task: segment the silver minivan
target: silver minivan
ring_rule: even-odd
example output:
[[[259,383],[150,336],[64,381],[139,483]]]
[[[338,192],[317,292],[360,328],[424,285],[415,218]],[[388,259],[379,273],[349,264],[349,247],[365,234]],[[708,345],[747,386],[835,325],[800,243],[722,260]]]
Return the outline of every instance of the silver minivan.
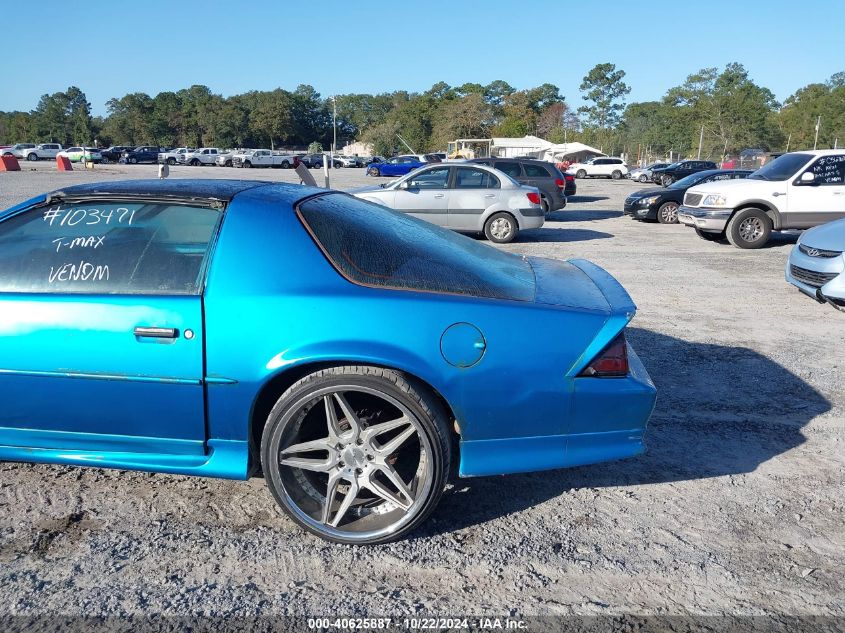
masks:
[[[513,241],[521,229],[538,228],[545,222],[538,189],[521,185],[503,172],[479,164],[438,163],[420,168],[403,177],[383,185],[354,189],[349,192],[358,197],[460,232],[480,232],[491,242],[504,243]]]

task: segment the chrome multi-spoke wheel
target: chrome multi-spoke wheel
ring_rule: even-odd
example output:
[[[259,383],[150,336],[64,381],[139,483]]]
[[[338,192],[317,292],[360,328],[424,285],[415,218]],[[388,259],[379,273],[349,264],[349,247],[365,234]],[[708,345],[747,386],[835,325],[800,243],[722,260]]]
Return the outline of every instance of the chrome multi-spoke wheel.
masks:
[[[262,462],[271,490],[284,509],[301,525],[325,538],[345,543],[377,543],[397,538],[423,520],[433,508],[443,489],[448,453],[445,437],[445,420],[440,407],[396,372],[370,367],[346,367],[319,372],[295,384],[280,400],[269,417],[262,444]]]

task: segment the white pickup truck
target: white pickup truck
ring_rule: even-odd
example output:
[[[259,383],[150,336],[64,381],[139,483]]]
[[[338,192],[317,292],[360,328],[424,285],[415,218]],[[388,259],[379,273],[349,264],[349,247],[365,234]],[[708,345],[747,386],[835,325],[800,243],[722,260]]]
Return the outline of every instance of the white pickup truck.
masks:
[[[771,232],[792,229],[806,229],[845,217],[845,149],[801,151],[781,155],[744,179],[710,182],[692,187],[686,191],[682,205],[678,210],[678,222],[694,228],[700,238],[710,241],[718,241],[726,238],[734,246],[747,249],[761,248],[768,241]]]
[[[219,155],[226,152],[218,148],[208,147],[204,147],[193,151],[187,152],[178,156],[178,160],[180,164],[185,164],[193,166],[206,165],[215,165],[215,161]]]
[[[292,168],[297,158],[292,154],[286,154],[278,153],[268,149],[249,149],[232,155],[232,167],[280,167],[284,169]]]
[[[42,143],[42,144],[35,145],[35,147],[22,151],[22,157],[29,161],[36,161],[42,159],[47,159],[52,160],[56,158],[59,152],[63,150],[62,145],[57,143]]]
[[[295,156],[291,154],[277,153],[268,149],[254,149],[232,155],[232,166],[245,168],[262,167],[291,168],[295,163]]]
[[[160,165],[166,163],[169,165],[175,165],[179,160],[180,156],[195,151],[194,148],[189,148],[181,147],[165,152],[159,153],[157,160]]]

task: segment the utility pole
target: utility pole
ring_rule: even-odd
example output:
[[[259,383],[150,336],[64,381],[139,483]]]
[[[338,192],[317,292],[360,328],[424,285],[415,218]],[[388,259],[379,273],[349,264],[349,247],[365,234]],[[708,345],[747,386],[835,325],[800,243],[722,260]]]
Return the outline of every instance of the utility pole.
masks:
[[[333,132],[332,157],[333,157],[336,150],[337,139],[336,124],[336,96],[332,94],[333,108]]]
[[[703,125],[701,128],[699,145],[697,159],[700,160],[701,158],[701,153],[703,141],[704,127]]]
[[[821,116],[819,115],[816,126],[815,127],[815,134],[814,145],[813,150],[816,150],[817,146],[818,137],[820,126],[820,122]]]
[[[791,141],[791,138],[792,134],[790,133],[788,137],[788,140],[786,146],[786,154],[787,152],[788,154]]]

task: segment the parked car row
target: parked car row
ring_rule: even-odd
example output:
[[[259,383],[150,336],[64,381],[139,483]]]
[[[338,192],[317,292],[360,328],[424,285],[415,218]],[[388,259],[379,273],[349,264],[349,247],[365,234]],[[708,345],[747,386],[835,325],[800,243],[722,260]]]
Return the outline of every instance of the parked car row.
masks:
[[[682,172],[693,172],[663,188],[642,189],[631,194],[625,201],[623,213],[634,219],[656,221],[663,224],[680,223],[692,228],[701,239],[714,242],[727,241],[737,248],[754,249],[764,247],[774,231],[805,230],[791,252],[785,268],[785,279],[806,295],[845,312],[845,150],[815,150],[782,154],[756,171],[735,169],[700,169],[707,161],[682,161],[664,169],[664,173],[674,176]],[[660,170],[652,165],[657,180]]]

